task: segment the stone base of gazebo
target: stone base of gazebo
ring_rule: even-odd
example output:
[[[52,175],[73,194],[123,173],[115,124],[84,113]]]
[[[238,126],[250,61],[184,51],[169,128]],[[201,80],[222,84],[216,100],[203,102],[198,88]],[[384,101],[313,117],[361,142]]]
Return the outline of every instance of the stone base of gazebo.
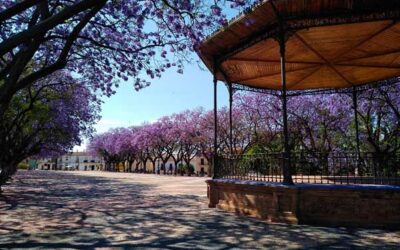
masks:
[[[274,183],[217,179],[207,181],[208,187],[209,207],[213,208],[217,207],[229,211],[252,216],[271,222],[276,222],[294,224],[305,224],[329,226],[339,226],[400,229],[400,186],[354,185],[311,185],[301,184],[290,186]]]

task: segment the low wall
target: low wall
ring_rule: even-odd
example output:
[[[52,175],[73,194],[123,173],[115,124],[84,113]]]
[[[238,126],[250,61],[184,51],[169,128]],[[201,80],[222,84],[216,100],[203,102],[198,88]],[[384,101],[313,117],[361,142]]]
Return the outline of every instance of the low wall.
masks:
[[[367,185],[363,186],[349,185],[298,185],[290,186],[277,183],[225,180],[207,180],[208,187],[209,207],[217,207],[229,211],[252,216],[272,222],[281,222],[293,224],[306,224],[330,226],[339,226],[385,228],[400,228],[400,187],[392,186],[379,186]]]

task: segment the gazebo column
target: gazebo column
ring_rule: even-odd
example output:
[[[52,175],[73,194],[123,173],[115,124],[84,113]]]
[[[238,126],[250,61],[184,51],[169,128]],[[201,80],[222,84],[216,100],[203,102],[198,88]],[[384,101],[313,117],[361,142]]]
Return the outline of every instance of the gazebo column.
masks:
[[[286,43],[285,34],[283,30],[279,39],[280,53],[281,74],[282,90],[282,104],[283,126],[284,141],[283,164],[283,183],[292,185],[293,183],[291,172],[291,159],[289,143],[288,121],[287,116],[288,116],[287,111],[287,97],[286,74]]]
[[[218,139],[217,135],[218,125],[218,121],[217,110],[218,112],[217,105],[217,85],[216,70],[214,70],[214,76],[213,80],[214,88],[214,139],[213,166],[213,179],[215,179],[219,177],[217,167],[218,163],[217,148],[218,144],[217,139]]]
[[[356,171],[356,175],[359,175],[360,159],[360,146],[359,131],[358,112],[358,104],[357,89],[354,85],[352,93],[353,104],[354,116],[355,127],[356,137],[356,155],[357,167],[355,171]]]
[[[229,137],[230,151],[231,157],[230,155],[229,167],[230,169],[229,174],[232,178],[232,174],[234,176],[236,172],[235,170],[233,161],[235,160],[233,154],[234,154],[233,139],[233,120],[232,116],[233,96],[233,90],[232,83],[229,82],[228,84],[229,100]]]
[[[229,99],[229,135],[230,149],[230,153],[232,156],[234,151],[233,144],[233,120],[232,115],[233,97],[233,90],[232,83],[228,83]]]

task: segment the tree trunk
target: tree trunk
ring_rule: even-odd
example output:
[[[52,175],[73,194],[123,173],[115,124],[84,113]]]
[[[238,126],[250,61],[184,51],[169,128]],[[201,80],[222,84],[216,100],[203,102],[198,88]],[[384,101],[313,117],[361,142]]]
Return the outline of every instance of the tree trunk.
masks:
[[[184,160],[184,161],[187,167],[187,175],[190,176],[193,174],[191,170],[190,165],[191,159],[189,158],[185,159]]]
[[[174,169],[174,173],[173,173],[176,177],[177,173],[178,162],[180,162],[174,159],[174,165],[175,165]]]
[[[153,174],[157,173],[156,172],[156,160],[152,161],[154,160],[151,160],[153,167]]]
[[[129,167],[129,172],[134,172],[132,170],[132,166],[134,161],[133,160],[129,160],[131,161],[128,161]]]
[[[143,171],[145,174],[147,170],[146,167],[148,159],[147,158],[142,161],[143,163]]]
[[[135,168],[134,172],[137,172],[135,173],[139,172],[139,166],[141,162],[139,161],[135,164]]]
[[[104,170],[108,172],[111,171],[111,162],[107,161],[105,163],[105,169]]]
[[[166,167],[167,161],[163,161],[162,165],[163,164],[164,171],[163,169],[164,175],[168,174],[167,173],[167,170],[166,172],[167,166]]]
[[[12,163],[0,162],[0,187],[6,183],[11,177],[13,175],[17,172],[17,165],[16,163]]]

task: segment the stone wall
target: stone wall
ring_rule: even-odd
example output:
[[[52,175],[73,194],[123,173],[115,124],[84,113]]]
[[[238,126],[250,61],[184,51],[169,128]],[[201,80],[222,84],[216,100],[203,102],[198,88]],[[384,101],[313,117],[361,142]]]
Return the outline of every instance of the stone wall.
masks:
[[[307,224],[333,226],[340,226],[386,228],[400,228],[400,187],[386,186],[361,186],[329,185],[302,185],[288,186],[280,184],[254,182],[219,180],[208,180],[209,207],[217,207],[229,211],[252,216],[271,222],[281,222],[293,224]]]

